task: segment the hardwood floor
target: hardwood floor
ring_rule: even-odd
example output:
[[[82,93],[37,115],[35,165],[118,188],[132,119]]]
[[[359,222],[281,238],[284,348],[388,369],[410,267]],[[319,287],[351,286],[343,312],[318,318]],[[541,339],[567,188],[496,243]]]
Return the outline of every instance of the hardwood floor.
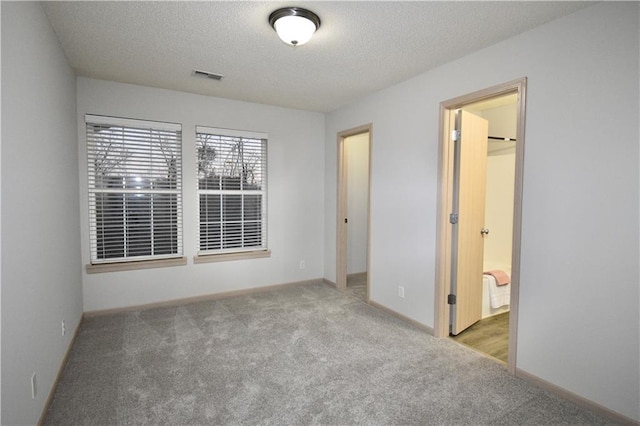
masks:
[[[481,352],[496,358],[507,363],[508,349],[509,319],[509,312],[498,315],[481,320],[456,336],[450,336],[457,342],[475,349]]]

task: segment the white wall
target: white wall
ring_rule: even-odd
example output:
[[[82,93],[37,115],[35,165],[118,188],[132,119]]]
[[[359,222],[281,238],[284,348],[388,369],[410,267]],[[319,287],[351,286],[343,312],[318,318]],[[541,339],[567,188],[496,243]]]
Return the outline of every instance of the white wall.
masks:
[[[484,237],[484,270],[500,269],[510,272],[512,257],[513,216],[514,196],[515,162],[515,144],[511,142],[489,140],[489,151],[487,159],[485,225],[491,232]],[[489,121],[489,135],[506,138],[516,138],[517,112],[517,104],[510,104],[482,111],[481,115]]]
[[[347,246],[347,274],[367,272],[367,227],[369,172],[369,133],[364,133],[346,138],[344,142],[347,161],[347,215],[348,219]]]
[[[2,12],[2,309],[2,424],[35,423],[71,336],[60,337],[60,318],[66,318],[68,331],[77,325],[82,309],[78,240],[82,241],[82,263],[88,263],[86,177],[83,119],[84,112],[183,122],[185,206],[196,201],[187,176],[195,176],[193,127],[198,124],[269,132],[269,219],[271,258],[193,266],[191,258],[195,251],[195,213],[185,210],[185,249],[189,266],[82,276],[86,310],[139,304],[228,290],[322,277],[335,281],[336,133],[370,122],[375,126],[372,157],[371,299],[427,325],[433,325],[437,170],[438,104],[444,100],[523,76],[529,77],[527,110],[520,310],[518,329],[517,367],[639,421],[639,199],[638,62],[639,4],[604,2],[472,54],[327,115],[311,113],[79,78],[76,115],[74,78],[38,3],[2,3]],[[30,399],[29,377],[36,371],[40,388],[35,402]],[[407,297],[399,300],[396,285],[404,285]],[[299,260],[305,259],[307,269],[298,269]],[[47,210],[33,206],[36,197]],[[29,125],[34,116],[40,120],[37,126]]]
[[[76,94],[75,77],[38,2],[3,2],[2,7],[2,241],[2,407],[1,422],[8,425],[35,424],[38,420],[73,333],[79,323],[82,312],[82,296],[80,264],[76,119]],[[30,379],[36,372],[37,390],[36,398],[32,401]],[[61,320],[66,320],[66,336],[61,335]]]
[[[324,119],[323,114],[227,100],[172,91],[82,78],[78,78],[78,118],[82,259],[83,265],[89,264],[86,141],[84,118],[85,113],[141,119],[182,123],[183,163],[183,220],[184,252],[188,259],[187,266],[110,273],[88,274],[83,271],[84,309],[90,311],[138,305],[248,288],[323,278],[324,163],[323,159]],[[197,219],[195,125],[264,132],[268,133],[268,245],[272,252],[270,258],[203,264],[192,264],[197,248]],[[299,269],[300,260],[305,260],[306,269]]]
[[[639,82],[639,5],[635,3],[604,3],[595,5],[428,72],[326,115],[325,278],[335,280],[335,192],[336,160],[335,139],[338,132],[371,122],[376,129],[372,146],[370,298],[421,323],[434,326],[434,298],[438,125],[439,102],[525,76],[528,80],[519,317],[516,367],[627,416],[640,421],[639,301]],[[397,284],[405,285],[405,299],[397,297]]]

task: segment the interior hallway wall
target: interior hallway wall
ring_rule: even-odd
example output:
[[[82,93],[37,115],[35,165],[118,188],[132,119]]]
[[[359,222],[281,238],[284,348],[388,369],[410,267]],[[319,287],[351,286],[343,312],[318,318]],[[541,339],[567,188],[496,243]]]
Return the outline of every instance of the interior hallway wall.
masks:
[[[372,149],[370,256],[370,299],[430,327],[434,324],[434,296],[438,162],[439,103],[443,101],[522,77],[528,77],[519,317],[517,351],[517,368],[633,419],[640,420],[639,215],[639,52],[640,12],[638,3],[602,2],[476,52],[332,112],[326,117],[325,278],[335,281],[335,217],[336,133],[365,123],[374,123],[376,139]],[[397,285],[405,286],[405,298],[398,298]],[[605,224],[605,232],[588,231]],[[611,135],[620,135],[611,149]]]
[[[348,219],[347,234],[347,274],[367,272],[367,227],[369,172],[369,133],[347,137],[344,142],[347,161],[347,213]]]
[[[2,410],[0,422],[4,425],[36,424],[82,314],[82,292],[81,281],[76,120],[76,94],[75,77],[39,2],[3,2],[1,12],[2,98],[2,237],[1,241],[2,303],[1,349],[2,353]],[[36,372],[36,395],[32,400],[31,377]],[[61,323],[65,319],[66,333],[62,336]]]

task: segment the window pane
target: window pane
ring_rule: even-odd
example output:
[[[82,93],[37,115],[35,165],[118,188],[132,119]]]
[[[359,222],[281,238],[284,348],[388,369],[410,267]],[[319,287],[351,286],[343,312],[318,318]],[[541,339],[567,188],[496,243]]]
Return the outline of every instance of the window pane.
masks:
[[[261,224],[260,222],[245,222],[244,227],[244,243],[245,247],[258,247],[262,245]]]
[[[133,258],[173,255],[182,253],[181,231],[181,132],[176,125],[94,116],[87,115],[87,141],[92,261],[117,260],[127,260]],[[113,124],[121,121],[127,125]]]
[[[152,226],[151,228],[152,219],[150,205],[150,196],[142,194],[127,194],[125,198],[127,256],[148,256],[152,254],[151,245],[152,240],[151,236]]]
[[[199,189],[205,190],[208,189],[214,190],[215,189],[220,189],[221,187],[221,180],[219,176],[204,176],[199,178]]]
[[[223,195],[223,204],[222,209],[223,217],[223,221],[227,223],[232,222],[240,223],[242,216],[242,195]]]
[[[241,188],[241,181],[239,177],[231,176],[222,176],[221,180],[222,184],[222,189],[225,190],[240,190]]]
[[[231,223],[225,222],[223,225],[223,248],[237,248],[242,247],[242,235],[241,231],[242,225],[241,223]]]
[[[154,254],[170,254],[177,252],[178,242],[177,217],[178,211],[177,196],[173,194],[157,194],[153,196],[153,242]]]
[[[259,220],[261,216],[262,210],[261,201],[262,195],[243,195],[244,201],[244,221],[252,221]]]
[[[266,196],[266,139],[220,135],[197,131],[196,139],[197,143],[198,185],[200,209],[200,252],[266,247],[266,218],[264,207]]]
[[[221,218],[221,195],[215,194],[200,194],[200,223],[220,222]]]
[[[200,223],[200,233],[201,237],[200,242],[200,250],[213,250],[221,248],[221,227],[220,223]]]
[[[96,224],[97,248],[98,258],[103,259],[124,257],[124,205],[122,195],[118,194],[101,193],[95,195],[96,213],[95,220]]]

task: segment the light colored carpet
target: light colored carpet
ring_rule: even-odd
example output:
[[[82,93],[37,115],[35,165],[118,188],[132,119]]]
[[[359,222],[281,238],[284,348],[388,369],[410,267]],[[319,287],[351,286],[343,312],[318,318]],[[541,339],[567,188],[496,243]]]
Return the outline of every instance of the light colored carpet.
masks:
[[[356,298],[361,300],[365,302],[367,301],[367,277],[365,272],[360,274],[348,275],[347,280],[347,287],[346,291],[348,295]]]
[[[83,323],[45,421],[49,425],[109,425],[113,424],[214,425],[304,425],[309,424],[356,425],[427,425],[604,424],[605,420],[507,374],[503,366],[448,339],[437,339],[364,303],[360,298],[319,283],[274,291],[172,307],[88,318]]]

